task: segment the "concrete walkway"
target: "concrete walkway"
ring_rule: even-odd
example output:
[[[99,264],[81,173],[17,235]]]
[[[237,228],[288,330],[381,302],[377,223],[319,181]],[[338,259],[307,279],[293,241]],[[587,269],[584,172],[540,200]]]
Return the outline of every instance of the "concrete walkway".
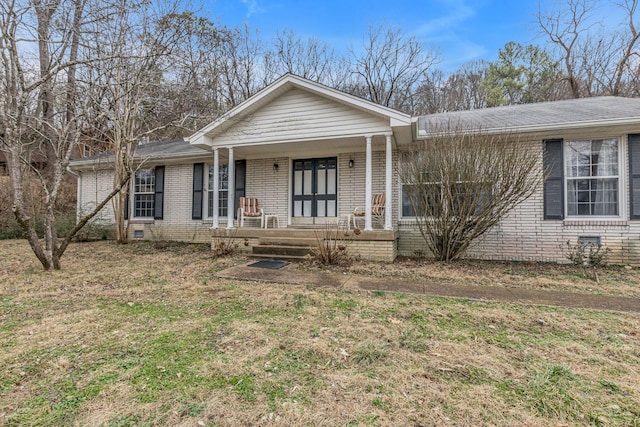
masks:
[[[297,285],[354,289],[377,291],[410,293],[434,296],[461,298],[483,301],[490,301],[587,309],[625,312],[640,313],[640,299],[628,297],[584,294],[560,291],[487,286],[444,285],[435,281],[418,281],[394,278],[382,278],[326,272],[302,271],[286,267],[279,269],[272,269],[249,267],[255,260],[246,264],[232,267],[219,272],[218,277],[228,279]]]

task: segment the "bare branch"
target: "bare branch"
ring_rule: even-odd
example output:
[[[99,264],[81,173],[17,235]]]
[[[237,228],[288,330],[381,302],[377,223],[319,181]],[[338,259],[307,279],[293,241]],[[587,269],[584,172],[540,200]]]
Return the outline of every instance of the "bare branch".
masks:
[[[486,233],[514,208],[533,194],[540,186],[543,175],[539,159],[539,152],[528,147],[522,148],[516,136],[499,136],[477,132],[470,134],[457,129],[446,128],[418,145],[416,149],[408,153],[399,167],[399,172],[404,184],[404,192],[409,198],[414,210],[417,224],[430,251],[439,260],[450,261],[461,256],[473,242]]]

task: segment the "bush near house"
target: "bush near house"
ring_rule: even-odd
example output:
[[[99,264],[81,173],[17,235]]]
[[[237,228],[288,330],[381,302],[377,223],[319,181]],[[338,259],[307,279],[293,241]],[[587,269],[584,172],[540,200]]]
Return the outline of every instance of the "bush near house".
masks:
[[[493,135],[480,130],[472,133],[453,128],[445,128],[439,133],[434,131],[434,136],[417,144],[413,150],[405,154],[404,161],[400,163],[399,172],[416,217],[416,221],[428,249],[440,261],[450,261],[461,257],[474,242],[484,235],[512,210],[535,193],[541,185],[544,173],[539,164],[539,152],[518,147],[518,135]]]

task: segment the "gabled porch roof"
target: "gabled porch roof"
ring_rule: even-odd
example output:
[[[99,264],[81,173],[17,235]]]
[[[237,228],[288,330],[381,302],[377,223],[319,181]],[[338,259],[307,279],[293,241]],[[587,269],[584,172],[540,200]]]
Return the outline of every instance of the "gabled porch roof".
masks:
[[[194,134],[188,139],[192,145],[207,149],[215,147],[236,147],[251,146],[252,152],[260,151],[259,145],[289,145],[288,150],[296,148],[292,144],[308,141],[324,141],[328,144],[343,147],[364,141],[363,137],[367,135],[377,135],[392,134],[397,142],[410,142],[412,138],[411,125],[411,116],[371,102],[292,74],[285,74],[273,83]],[[265,151],[273,152],[273,147],[265,148]]]

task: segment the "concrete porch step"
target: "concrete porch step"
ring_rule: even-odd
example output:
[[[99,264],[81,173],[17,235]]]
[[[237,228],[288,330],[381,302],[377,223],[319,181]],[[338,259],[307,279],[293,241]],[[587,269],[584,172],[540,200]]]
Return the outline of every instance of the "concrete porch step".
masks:
[[[283,245],[277,245],[273,244],[269,245],[260,244],[252,247],[252,255],[267,255],[277,257],[287,257],[291,256],[298,257],[304,257],[310,253],[311,249],[308,245],[299,246]]]
[[[315,238],[305,237],[285,237],[281,236],[279,237],[262,237],[258,239],[258,244],[261,245],[289,246],[302,247],[311,247],[316,246],[317,242]]]
[[[263,259],[281,260],[286,261],[302,261],[307,259],[307,256],[280,255],[260,254],[253,253],[248,255],[250,258]]]

